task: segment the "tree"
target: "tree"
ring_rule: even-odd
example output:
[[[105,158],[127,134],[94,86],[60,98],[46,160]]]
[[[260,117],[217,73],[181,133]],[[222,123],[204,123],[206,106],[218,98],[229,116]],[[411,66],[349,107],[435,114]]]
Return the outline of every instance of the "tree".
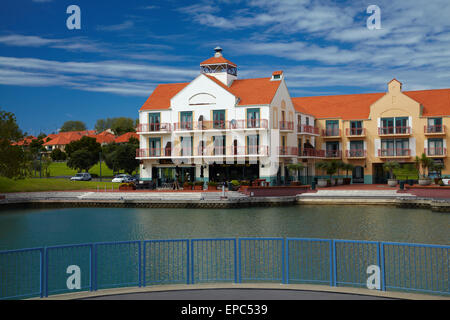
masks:
[[[102,156],[104,161],[108,168],[109,168],[114,172],[116,172],[116,170],[119,170],[119,166],[115,153],[119,145],[115,143],[111,143],[106,145],[102,147]]]
[[[131,174],[138,168],[139,164],[139,160],[136,159],[136,149],[135,145],[131,144],[123,144],[118,146],[117,150],[115,152],[115,156],[117,160],[118,167],[126,172],[126,173]]]
[[[80,140],[74,141],[68,144],[65,149],[67,155],[69,159],[67,165],[68,167],[76,169],[80,169],[82,163],[83,169],[87,171],[99,161],[99,155],[101,151],[101,145],[97,142],[95,138],[84,136]],[[85,158],[82,162],[80,158],[82,154]],[[80,153],[76,153],[82,150],[86,152]]]
[[[93,166],[91,153],[88,150],[84,149],[79,149],[81,150],[74,151],[71,155],[66,165],[70,168],[75,169],[79,172],[83,170],[87,171]]]
[[[346,176],[348,179],[348,173],[349,171],[353,171],[354,167],[354,165],[350,163],[344,163],[343,167],[341,168],[346,171]]]
[[[84,122],[80,121],[66,121],[63,125],[60,130],[60,132],[81,131],[82,131],[86,130],[86,126]]]
[[[114,133],[114,134],[118,136],[124,134],[128,132],[135,132],[135,120],[134,120],[130,118],[123,117],[119,117],[121,118],[116,118],[114,119],[112,124],[111,129]]]
[[[114,118],[109,118],[105,119],[98,119],[95,125],[94,129],[99,133],[104,131],[108,129],[111,129],[113,124]]]
[[[433,166],[433,161],[432,159],[427,157],[423,152],[421,156],[421,157],[416,156],[415,160],[416,168],[418,169],[420,177],[424,179],[427,175],[427,169],[428,169]],[[422,172],[421,173],[420,168],[422,168]]]
[[[57,148],[51,152],[50,156],[53,161],[63,161],[67,159],[67,154],[59,149]]]
[[[289,171],[295,172],[294,173],[294,181],[297,182],[298,180],[298,175],[299,171],[303,170],[306,167],[301,163],[292,163],[294,164],[290,164],[287,166]]]
[[[394,161],[387,161],[389,162],[385,162],[383,165],[384,170],[388,172],[389,174],[389,179],[394,179],[394,175],[393,170],[396,169],[400,168],[400,164],[398,162]]]
[[[17,141],[22,138],[23,135],[17,124],[16,119],[14,114],[0,110],[0,175],[9,178],[13,178],[18,176],[22,176],[26,162],[25,154],[22,148],[18,146],[12,146],[10,141]]]

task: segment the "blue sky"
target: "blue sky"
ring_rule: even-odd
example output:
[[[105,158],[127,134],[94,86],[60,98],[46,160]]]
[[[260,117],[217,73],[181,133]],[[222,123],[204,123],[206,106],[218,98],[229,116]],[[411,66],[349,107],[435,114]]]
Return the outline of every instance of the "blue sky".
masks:
[[[31,134],[55,132],[66,120],[82,120],[92,129],[97,119],[117,116],[138,117],[138,110],[158,83],[190,81],[198,75],[200,62],[212,56],[214,47],[220,45],[224,50],[224,56],[239,65],[239,78],[266,77],[276,70],[284,70],[291,96],[326,95],[385,91],[387,82],[395,77],[404,83],[404,90],[414,90],[450,87],[450,0],[373,1],[291,0],[218,0],[214,1],[134,0],[3,0],[0,5],[0,109],[15,112],[21,129]],[[81,9],[81,30],[68,30],[66,26],[67,6],[77,4]],[[367,6],[377,4],[381,10],[381,30],[370,30],[366,28]]]

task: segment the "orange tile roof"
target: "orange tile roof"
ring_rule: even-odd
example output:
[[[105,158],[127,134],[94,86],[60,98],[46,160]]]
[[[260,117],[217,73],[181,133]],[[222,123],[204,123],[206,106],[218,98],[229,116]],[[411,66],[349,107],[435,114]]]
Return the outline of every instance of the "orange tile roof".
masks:
[[[24,138],[23,139],[16,142],[11,143],[11,145],[20,146],[29,146],[32,141],[37,139],[37,137],[32,136],[28,136]]]
[[[225,64],[225,63],[228,64],[234,67],[237,67],[237,65],[221,56],[222,57],[212,57],[204,61],[200,64],[201,66],[204,65]]]
[[[44,140],[46,142],[47,138],[51,138],[51,140],[42,144],[45,146],[62,145],[66,145],[71,142],[74,141],[81,139],[83,136],[87,136],[90,133],[94,131],[92,130],[88,130],[84,131],[77,131],[65,132],[61,132],[57,134],[52,134],[46,137]]]
[[[270,104],[281,82],[279,81],[271,81],[271,78],[258,78],[252,79],[234,80],[231,86],[229,87],[214,77],[204,74],[210,79],[223,88],[233,94],[240,99],[238,105],[240,106],[247,105]],[[150,96],[141,108],[140,110],[147,110],[168,109],[170,106],[170,99],[190,83],[179,83],[177,84],[166,84],[158,85]]]
[[[374,93],[370,94],[358,94],[348,95],[326,96],[302,97],[292,98],[292,101],[296,110],[303,113],[313,115],[317,118],[341,118],[345,120],[356,119],[366,119],[369,117],[370,107],[373,103],[386,94],[384,93]]]
[[[106,131],[103,132],[98,134],[91,134],[87,135],[88,137],[95,138],[98,143],[103,144],[107,144],[111,143],[115,141],[115,135],[110,133]]]
[[[387,93],[371,93],[369,94],[362,94],[327,96],[304,97],[292,98],[295,109],[300,112],[313,115],[318,118],[341,118],[344,120],[368,119],[371,105]],[[433,90],[413,91],[404,91],[403,93],[424,106],[422,115],[427,117],[432,116],[437,116],[450,115],[450,89],[437,89]]]
[[[173,84],[162,84],[158,85],[144,104],[140,110],[147,110],[168,109],[170,106],[170,99],[174,96],[190,83],[175,83]]]
[[[117,143],[127,143],[131,137],[133,137],[139,140],[139,135],[133,132],[128,132],[116,138],[115,141]]]
[[[417,101],[423,105],[423,111],[422,115],[426,117],[433,116],[446,116],[450,115],[450,89],[435,89],[433,90],[429,90],[415,91],[403,92],[408,96],[413,99]]]

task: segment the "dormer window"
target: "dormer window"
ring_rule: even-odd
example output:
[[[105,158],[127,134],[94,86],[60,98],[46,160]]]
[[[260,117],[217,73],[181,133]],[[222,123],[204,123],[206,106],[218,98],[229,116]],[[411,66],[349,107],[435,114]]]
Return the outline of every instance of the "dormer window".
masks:
[[[272,80],[273,81],[280,81],[282,79],[283,75],[283,71],[275,71],[272,75],[271,81]]]

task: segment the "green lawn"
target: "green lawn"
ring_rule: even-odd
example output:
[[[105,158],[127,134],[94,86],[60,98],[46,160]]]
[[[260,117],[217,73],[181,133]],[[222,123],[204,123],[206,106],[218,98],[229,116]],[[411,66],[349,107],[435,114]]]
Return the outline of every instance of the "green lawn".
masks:
[[[66,162],[52,162],[49,167],[50,175],[52,177],[68,176],[72,176],[76,174],[78,172],[75,170],[71,169],[67,167]],[[104,162],[102,162],[102,177],[113,177],[114,175],[112,170],[108,168]],[[89,173],[94,174],[100,176],[100,163],[97,163],[96,165],[92,167],[89,171]],[[39,178],[39,172],[37,171],[35,176]]]
[[[19,179],[17,180],[0,177],[0,193],[21,192],[46,191],[56,191],[79,190],[97,190],[97,186],[104,191],[105,185],[109,191],[114,185],[114,190],[118,189],[119,183],[106,182],[80,181],[71,181],[68,179],[41,179],[37,178]]]
[[[400,169],[394,169],[393,171],[396,178],[396,179],[401,180],[416,180],[419,178],[416,170],[414,169],[402,168],[398,168]]]

